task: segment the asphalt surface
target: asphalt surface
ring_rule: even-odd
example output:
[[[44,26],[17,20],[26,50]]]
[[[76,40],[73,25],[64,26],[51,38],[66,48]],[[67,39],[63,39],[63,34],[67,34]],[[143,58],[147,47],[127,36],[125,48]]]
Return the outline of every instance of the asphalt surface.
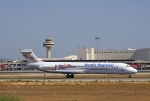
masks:
[[[80,77],[76,76],[74,77],[76,78],[65,78],[65,74],[61,74],[47,73],[40,71],[21,71],[17,70],[19,71],[0,71],[0,77],[1,75],[0,81],[7,81],[14,80],[29,81],[64,81],[68,82],[71,81],[69,82],[74,81],[111,81],[109,82],[118,81],[127,81],[131,82],[135,81],[133,82],[138,81],[146,81],[150,82],[150,78],[149,76],[145,77],[136,77],[128,78],[128,76],[124,77],[92,77],[92,74],[91,74],[90,73],[91,77],[86,77],[85,78],[85,74],[77,74],[80,75]],[[148,75],[146,74],[150,75],[150,71],[141,71],[135,74],[139,75],[144,74]],[[26,76],[22,78],[9,78],[12,76]],[[42,76],[38,78],[37,77],[35,78],[28,78],[28,76]],[[48,78],[46,76],[53,76],[52,78]],[[99,75],[104,75],[102,74],[97,74]],[[46,75],[45,78],[44,79],[44,75]],[[95,74],[93,74],[93,75],[97,75]],[[82,75],[83,75],[84,75],[83,78]],[[88,73],[87,75],[89,75]],[[55,77],[56,76],[58,77]]]
[[[133,82],[137,82],[141,81],[144,82],[142,81],[149,82],[150,82],[150,78],[145,78],[147,77],[143,78],[68,78],[70,79],[66,78],[68,79],[64,78],[54,78],[46,79],[48,78],[44,79],[45,78],[39,79],[41,78],[37,79],[32,79],[34,78],[30,79],[31,78],[27,79],[28,78],[15,79],[3,78],[5,79],[1,78],[0,81],[7,81],[14,80],[18,81],[16,80],[21,81],[59,81],[57,82],[63,81],[67,82],[80,81],[103,81],[114,82],[118,81],[119,82],[124,81]]]
[[[15,71],[0,71],[0,73],[44,73],[43,71],[39,71],[39,70],[15,70]],[[139,70],[138,73],[150,73],[150,70]],[[46,72],[45,72],[46,73]]]

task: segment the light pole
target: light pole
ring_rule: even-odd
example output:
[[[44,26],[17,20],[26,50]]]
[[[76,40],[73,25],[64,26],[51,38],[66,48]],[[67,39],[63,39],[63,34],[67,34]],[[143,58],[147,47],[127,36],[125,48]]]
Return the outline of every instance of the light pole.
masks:
[[[99,62],[98,57],[98,40],[102,38],[99,37],[95,37],[95,38],[97,41],[97,59]]]

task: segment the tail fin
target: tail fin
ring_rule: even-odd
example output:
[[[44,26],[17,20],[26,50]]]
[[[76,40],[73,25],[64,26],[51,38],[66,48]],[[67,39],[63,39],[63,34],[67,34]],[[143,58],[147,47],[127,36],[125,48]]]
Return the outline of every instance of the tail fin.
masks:
[[[22,52],[22,54],[27,61],[28,63],[41,62],[43,62],[37,58],[34,54],[31,49],[20,49],[21,50],[19,50],[21,54]]]

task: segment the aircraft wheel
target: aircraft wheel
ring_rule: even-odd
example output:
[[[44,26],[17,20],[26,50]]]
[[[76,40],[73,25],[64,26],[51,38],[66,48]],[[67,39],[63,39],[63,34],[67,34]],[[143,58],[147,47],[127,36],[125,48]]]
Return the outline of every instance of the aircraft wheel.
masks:
[[[74,78],[74,74],[71,74],[70,77],[73,78]]]
[[[70,78],[70,75],[68,74],[67,73],[66,78]]]
[[[129,78],[131,78],[131,74],[129,74]]]

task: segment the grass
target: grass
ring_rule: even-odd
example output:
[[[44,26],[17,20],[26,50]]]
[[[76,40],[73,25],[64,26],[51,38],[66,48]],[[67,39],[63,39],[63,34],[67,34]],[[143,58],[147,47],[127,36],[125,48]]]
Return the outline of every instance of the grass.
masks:
[[[2,95],[4,94],[0,95],[0,101],[22,101],[18,98],[13,96],[7,95]]]
[[[34,81],[27,80],[25,81],[21,79],[24,78],[40,78],[38,79],[47,78],[49,79],[54,78],[65,78],[65,75],[58,76],[46,75],[45,77],[41,76],[15,76],[17,75],[12,76],[2,75],[4,76],[0,76],[0,78],[7,78],[10,80],[6,81],[0,82],[0,101],[101,101],[130,101],[150,101],[150,81],[142,81],[144,82],[138,81],[129,81],[131,82],[122,81],[121,78],[127,78],[129,76],[127,75],[75,75],[75,78],[96,78],[96,80],[87,82],[85,81],[67,81],[63,80],[59,82],[55,81],[42,81],[38,80]],[[99,81],[99,78],[104,78],[102,79],[109,78],[114,78],[117,77],[121,77],[118,81],[111,82],[113,81]],[[150,77],[150,74],[140,74],[136,75],[133,75],[134,78],[139,77],[143,78],[144,77]],[[16,77],[19,80],[15,80]]]
[[[85,82],[81,81],[71,82],[62,82],[64,81],[58,82],[51,81],[47,82],[33,81],[24,82],[26,81],[9,81],[5,82],[0,82],[0,95],[2,94],[6,95],[2,98],[6,97],[8,100],[1,100],[0,98],[0,101],[99,101],[101,98],[101,101],[121,101],[119,100],[126,101],[150,101],[150,83],[148,82],[124,82],[116,81],[118,82],[101,81],[97,81]]]

